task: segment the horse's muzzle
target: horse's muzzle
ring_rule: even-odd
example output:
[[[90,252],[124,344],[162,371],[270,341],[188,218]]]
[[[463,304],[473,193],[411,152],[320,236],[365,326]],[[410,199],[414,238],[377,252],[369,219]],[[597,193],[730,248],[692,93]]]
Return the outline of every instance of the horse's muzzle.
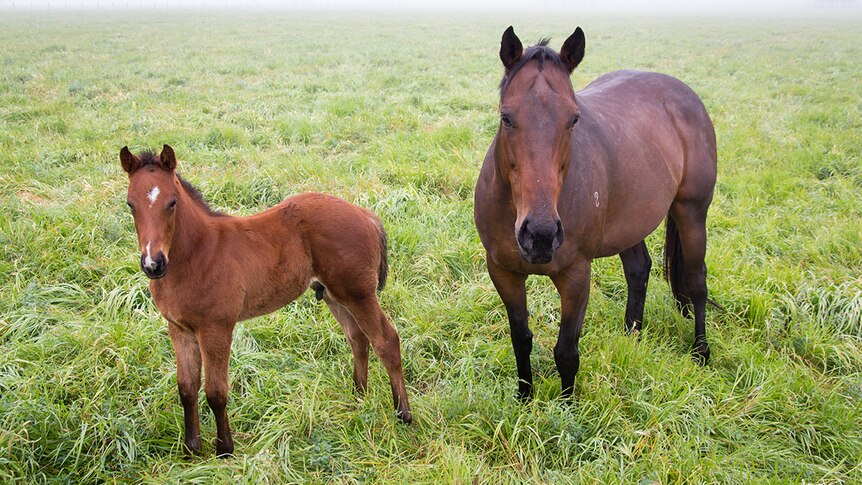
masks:
[[[518,230],[516,235],[521,255],[524,260],[532,264],[544,264],[549,263],[564,240],[564,233],[560,219],[552,220],[536,221],[525,219]]]
[[[141,255],[140,263],[143,271],[148,278],[153,279],[157,279],[161,278],[166,274],[167,268],[167,259],[161,251],[153,258],[148,258],[147,255]]]

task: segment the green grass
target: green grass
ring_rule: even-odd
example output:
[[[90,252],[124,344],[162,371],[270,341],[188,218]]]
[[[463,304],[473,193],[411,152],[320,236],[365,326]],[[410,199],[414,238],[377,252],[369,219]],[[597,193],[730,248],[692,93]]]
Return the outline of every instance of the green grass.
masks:
[[[862,19],[639,18],[559,14],[545,17],[456,15],[377,17],[367,14],[149,12],[34,14],[6,11],[0,22],[0,481],[308,482],[525,482],[861,482],[862,474],[862,105],[859,95]],[[710,216],[708,261],[711,296],[727,309],[707,313],[713,362],[701,369],[688,356],[694,325],[680,317],[657,267],[648,293],[644,332],[639,342],[623,335],[625,284],[618,258],[595,261],[574,405],[562,403],[553,358],[560,302],[547,279],[529,279],[536,399],[525,405],[515,401],[516,373],[504,310],[485,272],[483,252],[472,222],[472,189],[482,158],[497,126],[498,39],[510,23],[527,43],[549,35],[555,48],[579,24],[587,35],[587,57],[572,78],[578,87],[610,69],[635,68],[666,72],[685,80],[702,96],[716,124],[719,143],[719,183]],[[188,459],[182,454],[182,411],[176,391],[172,346],[138,267],[134,228],[124,203],[126,180],[117,160],[120,147],[157,148],[168,142],[178,151],[181,172],[218,208],[237,214],[252,214],[298,191],[328,191],[378,212],[390,233],[391,276],[381,300],[399,330],[415,421],[409,428],[395,422],[383,366],[373,357],[367,397],[354,398],[350,352],[337,323],[309,293],[279,312],[238,325],[232,353],[229,414],[235,434],[236,457],[213,459],[214,422],[205,404],[201,412],[205,456]],[[647,239],[658,264],[661,236]]]

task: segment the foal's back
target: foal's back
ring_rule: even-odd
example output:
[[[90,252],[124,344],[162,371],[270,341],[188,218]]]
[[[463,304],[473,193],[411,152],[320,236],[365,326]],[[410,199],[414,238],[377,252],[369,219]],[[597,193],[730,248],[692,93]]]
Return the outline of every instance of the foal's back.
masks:
[[[384,256],[381,252],[382,225],[373,213],[333,196],[317,193],[304,193],[286,199],[274,207],[255,215],[221,220],[221,230],[225,235],[221,253],[232,262],[245,295],[241,320],[269,313],[294,300],[306,290],[313,281],[320,281],[334,297],[347,296],[348,291],[355,296],[374,297],[379,278],[378,269]]]

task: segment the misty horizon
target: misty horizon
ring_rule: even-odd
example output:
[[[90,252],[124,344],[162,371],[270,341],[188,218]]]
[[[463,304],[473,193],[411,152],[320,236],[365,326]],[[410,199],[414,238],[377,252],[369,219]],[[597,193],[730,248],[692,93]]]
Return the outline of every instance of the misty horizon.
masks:
[[[571,1],[561,0],[543,0],[526,5],[522,2],[506,0],[475,0],[468,2],[461,0],[440,0],[432,2],[418,0],[240,0],[0,0],[0,9],[33,10],[77,10],[96,9],[100,10],[147,9],[217,9],[282,10],[364,10],[419,11],[552,11],[669,13],[711,13],[715,14],[760,13],[783,15],[790,13],[811,13],[835,11],[862,11],[862,1],[858,0],[734,0],[694,2],[685,2],[677,0],[657,0],[646,3],[630,0],[612,0],[608,1],[590,0]]]

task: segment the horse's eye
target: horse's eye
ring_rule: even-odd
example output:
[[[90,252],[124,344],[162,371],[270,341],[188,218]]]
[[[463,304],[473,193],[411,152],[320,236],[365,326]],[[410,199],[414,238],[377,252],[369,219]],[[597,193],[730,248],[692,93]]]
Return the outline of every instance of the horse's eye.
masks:
[[[574,127],[579,121],[579,115],[574,115],[570,121],[569,125],[570,127]]]
[[[512,123],[511,119],[508,114],[509,113],[501,113],[500,117],[502,122],[505,127],[510,128],[512,127]]]
[[[170,201],[167,207],[168,210],[172,210],[175,208],[177,201],[178,200],[174,199]]]

